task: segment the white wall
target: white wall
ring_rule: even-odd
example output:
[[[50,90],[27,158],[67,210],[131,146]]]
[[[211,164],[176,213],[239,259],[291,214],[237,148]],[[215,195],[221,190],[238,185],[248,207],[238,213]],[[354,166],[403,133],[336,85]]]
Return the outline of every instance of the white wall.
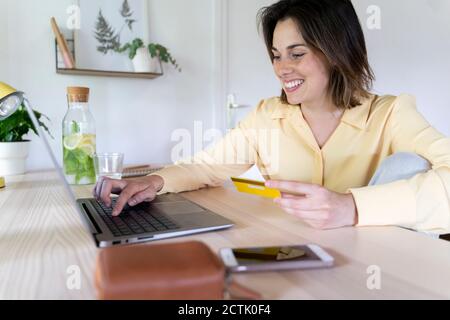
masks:
[[[9,51],[6,43],[8,35],[8,24],[6,19],[0,18],[0,81],[7,81],[6,77],[8,72],[8,53]],[[3,13],[7,12],[7,4],[4,0],[0,0],[0,16],[3,16]]]
[[[377,78],[374,88],[377,93],[391,94],[408,93],[415,95],[417,99],[419,109],[436,128],[448,136],[450,132],[450,63],[449,55],[450,49],[450,1],[446,0],[353,0],[356,10],[363,24],[368,46],[369,58]],[[365,12],[370,5],[377,5],[381,10],[381,30],[368,30],[366,22],[369,15]]]
[[[51,16],[55,16],[61,26],[66,22],[66,8],[73,2],[70,0],[0,0],[1,17],[0,22],[0,31],[5,23],[9,24],[6,46],[2,40],[0,55],[0,78],[26,93],[34,106],[52,119],[51,129],[55,138],[51,145],[61,159],[61,122],[67,108],[65,94],[67,85],[84,85],[92,88],[91,101],[91,109],[97,123],[97,151],[124,151],[127,163],[165,163],[170,161],[170,152],[174,143],[170,141],[172,132],[175,128],[185,128],[192,129],[195,120],[201,120],[208,129],[213,123],[211,62],[212,40],[212,5],[210,0],[149,0],[150,36],[151,40],[160,42],[168,47],[183,69],[182,73],[178,73],[170,66],[165,66],[165,76],[154,80],[65,76],[55,74],[53,37],[49,22]],[[39,141],[34,136],[28,164],[28,169],[49,168],[51,164]],[[9,53],[9,61],[4,58]]]

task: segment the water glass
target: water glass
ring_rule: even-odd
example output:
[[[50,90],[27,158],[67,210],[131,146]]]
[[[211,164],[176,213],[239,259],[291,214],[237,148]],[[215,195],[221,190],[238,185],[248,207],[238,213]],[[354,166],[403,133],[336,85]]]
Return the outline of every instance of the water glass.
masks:
[[[124,153],[95,153],[94,156],[94,165],[96,176],[97,182],[100,177],[106,177],[120,180],[122,177],[123,167]]]

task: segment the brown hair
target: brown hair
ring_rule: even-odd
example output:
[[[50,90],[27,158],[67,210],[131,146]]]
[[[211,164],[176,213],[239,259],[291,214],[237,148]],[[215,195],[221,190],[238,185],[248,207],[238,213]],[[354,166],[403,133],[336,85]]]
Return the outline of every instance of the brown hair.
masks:
[[[261,27],[265,41],[272,63],[274,58],[272,51],[274,30],[278,22],[291,18],[297,23],[299,29],[309,48],[324,55],[330,66],[330,75],[329,92],[335,105],[342,108],[352,108],[361,104],[360,98],[367,98],[375,78],[368,61],[367,52],[363,31],[353,6],[350,0],[282,0],[272,5],[262,8],[258,14],[258,22]],[[286,93],[282,89],[281,101],[288,104]]]

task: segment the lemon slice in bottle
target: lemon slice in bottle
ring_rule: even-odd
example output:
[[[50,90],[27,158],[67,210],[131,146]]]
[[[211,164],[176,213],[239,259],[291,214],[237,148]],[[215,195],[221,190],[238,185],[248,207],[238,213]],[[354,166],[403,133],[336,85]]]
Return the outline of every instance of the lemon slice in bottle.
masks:
[[[89,134],[85,134],[87,135],[84,135],[78,146],[78,148],[86,154],[92,157],[95,152],[95,135]]]
[[[92,157],[94,154],[95,153],[95,149],[93,145],[91,144],[81,144],[83,145],[79,145],[78,148],[80,150],[86,154]]]
[[[79,134],[74,134],[72,135],[71,135],[64,137],[64,139],[63,143],[65,148],[69,150],[73,150],[76,149],[82,140],[83,139],[83,135]]]
[[[89,145],[95,146],[95,135],[91,134],[84,134],[80,143],[80,146]]]

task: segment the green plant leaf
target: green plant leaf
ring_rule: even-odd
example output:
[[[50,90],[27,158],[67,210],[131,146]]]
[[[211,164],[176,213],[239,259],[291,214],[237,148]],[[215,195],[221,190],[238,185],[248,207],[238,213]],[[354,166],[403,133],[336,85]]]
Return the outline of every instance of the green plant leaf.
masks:
[[[75,175],[75,183],[79,183],[83,178],[87,178],[93,181],[95,180],[95,171],[94,167],[93,158],[80,149],[69,150],[63,147],[64,174],[69,175]]]
[[[126,51],[130,48],[130,44],[128,43],[125,44],[125,45],[117,50],[118,53],[122,53]]]
[[[181,68],[179,66],[177,62],[171,55],[168,49],[164,46],[160,44],[152,43],[150,43],[147,47],[150,54],[152,58],[158,56],[162,62],[166,63],[170,63],[180,72],[181,72]]]
[[[72,121],[70,126],[71,128],[70,130],[70,134],[75,134],[80,133],[80,126],[76,121]]]
[[[158,54],[157,48],[156,48],[155,44],[149,44],[148,47],[149,52],[152,58],[156,57]]]
[[[6,119],[0,122],[0,142],[18,142],[23,141],[24,136],[30,132],[38,133],[34,126],[24,106],[23,105],[18,108],[15,113]],[[53,138],[46,124],[41,121],[42,117],[50,121],[48,117],[34,110],[35,115],[38,120],[39,125]]]
[[[143,43],[142,39],[138,38],[135,38],[132,42],[132,46],[136,48],[137,49],[143,47],[144,44]]]
[[[123,47],[116,51],[121,53],[128,52],[128,56],[130,59],[131,61],[135,57],[139,48],[143,48],[144,46],[143,40],[139,38],[135,38],[134,40],[130,42],[125,44]]]

